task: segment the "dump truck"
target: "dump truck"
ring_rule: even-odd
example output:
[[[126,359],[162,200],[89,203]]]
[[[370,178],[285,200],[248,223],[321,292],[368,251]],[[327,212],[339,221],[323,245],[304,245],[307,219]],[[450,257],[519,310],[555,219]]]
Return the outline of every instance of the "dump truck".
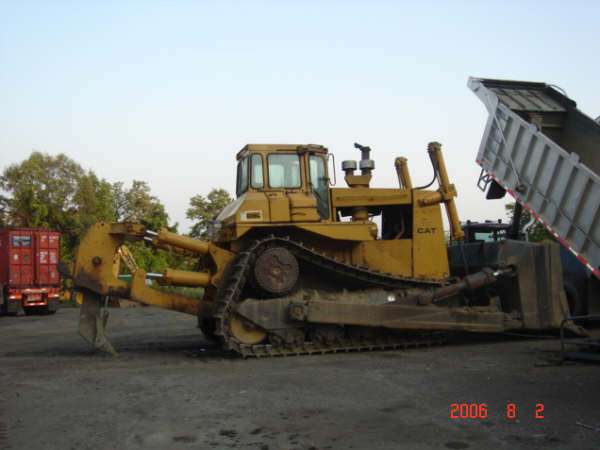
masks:
[[[476,160],[481,167],[478,185],[489,200],[503,198],[508,192],[515,200],[515,225],[519,222],[521,211],[525,209],[550,232],[563,247],[561,258],[564,271],[565,287],[574,315],[582,315],[600,308],[600,123],[580,111],[575,102],[556,86],[547,83],[475,78],[469,78],[468,86],[484,104],[489,114]],[[508,237],[518,238],[514,227],[507,229]]]
[[[509,241],[490,248],[484,258],[465,249],[457,265],[450,261],[441,213],[444,207],[453,239],[460,240],[463,236],[455,201],[458,192],[450,180],[439,142],[430,142],[427,147],[438,189],[414,186],[406,158],[397,157],[393,164],[399,183],[398,187],[371,188],[375,167],[370,147],[356,144],[361,159],[341,162],[346,187],[335,187],[335,172],[330,173],[333,156],[324,145],[262,144],[245,145],[237,154],[236,199],[224,208],[210,227],[208,240],[198,240],[163,230],[151,230],[138,223],[99,223],[91,227],[81,241],[71,265],[62,269],[83,295],[79,331],[95,348],[115,353],[104,331],[108,318],[107,301],[116,297],[195,315],[204,334],[224,347],[245,357],[278,356],[409,347],[437,343],[443,331],[496,333],[508,330],[541,330],[557,328],[568,309],[563,289],[557,245]],[[123,247],[134,239],[156,248],[185,253],[197,259],[197,271],[168,268],[161,274],[152,274],[153,281],[166,286],[204,287],[201,301],[148,285],[149,274],[134,264]],[[129,280],[125,280],[122,272],[134,267]]]
[[[44,229],[32,228],[2,228],[0,232],[0,314],[9,315],[15,315],[21,311],[29,314],[41,312],[51,314],[56,312],[59,302],[61,278],[57,269],[60,253],[60,233]]]

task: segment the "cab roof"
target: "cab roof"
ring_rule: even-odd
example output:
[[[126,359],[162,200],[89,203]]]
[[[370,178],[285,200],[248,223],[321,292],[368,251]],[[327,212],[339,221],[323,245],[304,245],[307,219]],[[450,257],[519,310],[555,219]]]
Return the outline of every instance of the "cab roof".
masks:
[[[316,153],[327,154],[329,149],[321,145],[309,144],[247,144],[237,153],[236,158],[238,160],[250,153],[262,153],[285,152],[289,153],[292,152],[303,152],[308,151]]]

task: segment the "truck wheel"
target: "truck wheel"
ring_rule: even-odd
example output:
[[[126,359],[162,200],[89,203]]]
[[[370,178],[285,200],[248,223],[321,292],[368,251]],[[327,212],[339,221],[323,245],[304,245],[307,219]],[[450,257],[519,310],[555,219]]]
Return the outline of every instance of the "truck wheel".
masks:
[[[0,305],[0,311],[2,311],[2,314],[0,315],[11,316],[17,316],[19,312],[18,307],[16,310],[10,311],[9,312],[8,306],[8,302],[7,302],[2,305]]]

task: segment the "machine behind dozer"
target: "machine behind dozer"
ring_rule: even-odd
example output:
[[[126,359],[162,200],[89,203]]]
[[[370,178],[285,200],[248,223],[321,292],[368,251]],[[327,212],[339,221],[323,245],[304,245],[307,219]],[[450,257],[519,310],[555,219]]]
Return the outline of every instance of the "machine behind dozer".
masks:
[[[454,241],[463,237],[455,204],[456,189],[449,179],[439,143],[429,143],[428,152],[439,188],[414,187],[405,158],[395,159],[399,188],[370,188],[374,167],[370,148],[356,144],[362,159],[342,162],[347,187],[333,187],[328,171],[332,155],[325,147],[313,145],[246,145],[237,155],[237,198],[220,213],[211,228],[209,240],[199,240],[162,230],[155,232],[135,223],[97,223],[83,237],[69,272],[77,289],[84,293],[79,332],[98,349],[115,352],[104,334],[108,315],[105,305],[111,296],[195,315],[204,334],[243,356],[289,355],[403,347],[437,342],[440,332],[451,330],[492,333],[510,330],[537,330],[557,328],[567,310],[557,246],[514,241],[478,245],[477,250],[466,245],[453,250],[450,264],[442,218],[444,204]],[[156,248],[186,253],[198,259],[202,271],[166,270],[152,278],[161,285],[204,287],[203,299],[199,300],[148,286],[148,274],[134,263],[125,246],[129,240],[141,240]],[[130,282],[119,277],[123,259],[132,274]]]

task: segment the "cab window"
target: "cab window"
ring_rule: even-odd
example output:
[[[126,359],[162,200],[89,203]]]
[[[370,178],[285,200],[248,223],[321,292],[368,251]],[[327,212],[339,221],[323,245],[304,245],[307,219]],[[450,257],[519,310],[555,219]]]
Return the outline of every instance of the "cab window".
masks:
[[[236,196],[237,194],[238,198],[241,195],[248,189],[248,156],[238,162],[237,171]]]
[[[268,157],[268,166],[269,186],[272,188],[301,188],[301,173],[299,156],[295,154],[270,154]]]
[[[490,232],[475,232],[474,235],[476,241],[493,242],[500,240],[506,239],[506,232],[495,230]]]
[[[329,217],[329,198],[328,183],[329,181],[326,174],[325,161],[321,156],[314,155],[310,155],[309,160],[310,184],[313,192],[317,200],[317,209],[319,214],[322,219],[325,219]]]
[[[263,170],[262,157],[260,154],[253,154],[251,157],[251,184],[252,188],[258,189],[262,189],[264,186]]]

